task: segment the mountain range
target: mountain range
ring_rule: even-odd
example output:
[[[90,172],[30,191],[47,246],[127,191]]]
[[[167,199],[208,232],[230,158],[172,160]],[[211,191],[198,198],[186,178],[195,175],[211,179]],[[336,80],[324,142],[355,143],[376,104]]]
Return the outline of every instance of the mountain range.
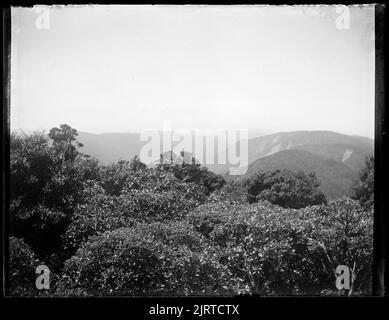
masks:
[[[276,133],[248,139],[248,169],[244,176],[228,176],[229,166],[221,164],[217,165],[205,165],[211,170],[220,174],[225,174],[228,179],[240,179],[248,177],[261,170],[265,171],[279,169],[286,169],[294,171],[315,172],[328,199],[335,198],[348,195],[353,183],[358,176],[359,171],[363,168],[366,156],[374,152],[374,140],[364,137],[346,135],[329,131],[296,131]],[[139,154],[142,147],[147,142],[141,141],[139,133],[114,133],[94,134],[83,132],[79,132],[78,140],[85,145],[80,151],[95,157],[105,164],[121,160],[128,160]],[[186,163],[191,159],[191,154],[185,151]],[[214,154],[216,159],[218,151],[215,145]],[[175,154],[173,162],[179,162]],[[164,157],[166,159],[166,150]]]

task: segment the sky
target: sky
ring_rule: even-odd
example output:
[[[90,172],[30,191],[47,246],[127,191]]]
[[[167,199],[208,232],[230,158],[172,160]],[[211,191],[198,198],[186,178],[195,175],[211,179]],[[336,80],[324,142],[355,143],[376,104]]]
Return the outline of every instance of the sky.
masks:
[[[11,130],[47,130],[64,122],[79,130],[94,133],[113,132],[138,132],[143,130],[160,129],[168,124],[172,129],[249,129],[267,133],[301,130],[329,130],[347,134],[374,137],[374,55],[374,10],[373,6],[345,7],[325,6],[319,7],[259,6],[56,6],[54,7],[12,8],[11,59]]]

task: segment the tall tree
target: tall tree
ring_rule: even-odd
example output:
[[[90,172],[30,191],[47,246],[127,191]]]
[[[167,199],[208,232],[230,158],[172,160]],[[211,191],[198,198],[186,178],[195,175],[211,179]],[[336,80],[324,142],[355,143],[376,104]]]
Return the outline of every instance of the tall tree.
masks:
[[[360,171],[358,179],[355,182],[352,188],[352,198],[359,201],[364,207],[369,208],[373,207],[374,201],[374,157],[375,156],[371,155],[365,158],[365,164],[364,168]]]
[[[56,127],[51,129],[48,135],[53,141],[53,145],[58,154],[62,155],[62,159],[66,161],[74,161],[80,153],[77,149],[83,146],[80,142],[78,142],[76,138],[78,134],[77,130],[73,128],[66,124],[62,124],[59,128]]]

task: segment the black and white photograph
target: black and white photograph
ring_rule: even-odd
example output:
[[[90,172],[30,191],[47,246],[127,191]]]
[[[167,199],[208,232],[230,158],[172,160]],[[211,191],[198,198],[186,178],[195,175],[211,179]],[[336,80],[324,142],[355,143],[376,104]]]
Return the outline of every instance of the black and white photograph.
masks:
[[[382,265],[376,251],[379,223],[376,219],[375,182],[378,111],[384,107],[377,93],[377,4],[348,5],[98,5],[18,5],[10,8],[8,71],[8,109],[9,179],[5,218],[6,252],[5,295],[11,297],[256,297],[368,297],[382,293],[383,273],[377,278],[376,267]],[[199,307],[197,315],[238,313],[238,307],[232,303],[215,308]],[[156,305],[147,310],[149,314],[171,314],[178,318],[186,310]]]

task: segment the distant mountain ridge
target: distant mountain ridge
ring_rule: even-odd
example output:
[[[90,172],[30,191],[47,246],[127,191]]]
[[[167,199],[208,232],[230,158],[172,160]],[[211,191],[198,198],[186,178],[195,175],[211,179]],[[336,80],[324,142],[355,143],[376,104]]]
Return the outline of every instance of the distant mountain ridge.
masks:
[[[249,165],[246,177],[259,170],[287,169],[292,171],[301,170],[308,173],[314,171],[317,175],[328,198],[335,198],[348,194],[353,182],[364,165],[366,156],[374,152],[374,141],[368,138],[341,134],[329,131],[296,131],[292,132],[284,132],[248,139],[248,161]],[[78,140],[85,145],[80,151],[95,157],[105,164],[122,160],[128,160],[139,154],[142,147],[148,141],[140,141],[140,133],[116,133],[94,134],[83,132],[79,132]],[[227,174],[230,167],[226,164],[205,164],[209,169],[220,174]],[[218,149],[215,145],[213,158],[218,159]],[[190,163],[191,155],[185,150],[186,157],[185,161]],[[165,161],[169,156],[168,150],[163,150]],[[174,162],[179,162],[178,155],[174,155]],[[239,151],[239,141],[237,145]]]
[[[339,158],[339,152],[343,151],[343,155],[348,150],[354,151],[354,148],[360,152],[364,153],[369,152],[373,149],[373,140],[364,137],[356,136],[351,136],[328,131],[296,131],[292,132],[287,132],[277,133],[252,139],[250,139],[248,144],[249,164],[257,159],[270,155],[283,150],[295,149],[306,150],[315,153],[324,154],[320,150],[321,146],[328,145],[337,146],[335,154],[327,154],[327,157],[332,158]],[[344,149],[339,148],[339,145],[348,146],[349,148]]]
[[[345,135],[329,131],[297,131],[293,132],[283,132],[248,140],[248,150],[249,166],[245,177],[249,177],[256,172],[260,171],[269,171],[279,169],[285,169],[293,171],[302,171],[306,173],[315,172],[321,184],[321,187],[328,199],[331,199],[350,195],[352,185],[357,177],[360,170],[365,166],[365,157],[374,152],[374,140],[365,137]]]
[[[140,150],[144,142],[140,142],[140,133],[111,133],[95,134],[84,132],[78,132],[78,140],[84,145],[81,149],[81,152],[88,154],[96,158],[103,163],[106,164],[122,160],[131,160],[135,155],[139,155]]]
[[[284,132],[252,138],[248,140],[248,149],[249,163],[261,158],[283,150],[294,149],[306,150],[316,154],[325,155],[338,160],[342,153],[342,159],[348,149],[354,153],[349,162],[358,154],[363,155],[373,151],[373,140],[365,137],[353,136],[345,135],[329,131],[296,131],[294,132]],[[82,151],[95,157],[104,163],[114,162],[120,160],[132,158],[135,155],[139,155],[141,148],[146,142],[140,141],[140,133],[111,133],[95,134],[84,132],[79,132],[78,140],[84,144]],[[329,153],[322,151],[322,147],[328,149]],[[228,169],[224,166],[221,170],[225,171]],[[217,148],[215,148],[215,154],[217,154]]]

